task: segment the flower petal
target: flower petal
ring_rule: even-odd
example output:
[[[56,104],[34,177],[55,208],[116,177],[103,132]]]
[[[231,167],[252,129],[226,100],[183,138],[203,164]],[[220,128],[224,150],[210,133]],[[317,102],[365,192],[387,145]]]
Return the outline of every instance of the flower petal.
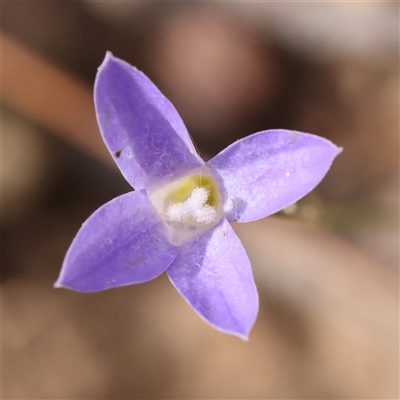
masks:
[[[114,199],[95,211],[83,225],[69,248],[58,280],[54,286],[85,292],[91,292],[148,281],[158,276],[168,268],[178,253],[178,249],[167,241],[164,232],[164,226],[144,191],[140,192],[130,192]]]
[[[164,179],[171,179],[189,170],[197,168],[204,163],[196,151],[185,127],[178,113],[172,105],[145,75],[125,62],[114,57],[108,52],[104,61],[100,67],[96,78],[94,95],[97,118],[102,135],[107,147],[122,173],[129,183],[137,190],[145,189]]]
[[[208,231],[193,241],[187,243],[180,247],[180,251],[178,256],[167,271],[168,276],[176,289],[196,312],[207,322],[215,328],[226,333],[235,334],[246,341],[249,332],[255,321],[258,310],[258,295],[254,282],[250,262],[240,241],[226,219],[223,219],[215,228]]]
[[[235,142],[217,155],[208,163],[224,197],[224,210],[228,221],[248,222],[268,216],[295,202],[312,190],[322,179],[329,169],[334,159],[342,150],[327,140],[311,134],[285,130],[270,130],[257,133]]]

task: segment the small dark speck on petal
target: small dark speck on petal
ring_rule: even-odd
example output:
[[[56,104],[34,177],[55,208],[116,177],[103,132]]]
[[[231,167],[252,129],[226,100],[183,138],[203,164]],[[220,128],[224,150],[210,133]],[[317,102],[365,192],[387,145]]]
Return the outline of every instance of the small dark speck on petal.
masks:
[[[124,266],[125,269],[131,269],[139,265],[144,262],[144,261],[143,257],[139,257],[139,258],[129,263]]]
[[[111,120],[111,115],[108,111],[104,116],[104,119],[106,124],[110,124]]]
[[[296,143],[299,137],[299,133],[294,131],[293,130],[290,134],[290,136],[289,140],[290,144],[292,144]]]
[[[116,158],[119,158],[121,154],[122,150],[120,150],[116,152],[115,153]]]

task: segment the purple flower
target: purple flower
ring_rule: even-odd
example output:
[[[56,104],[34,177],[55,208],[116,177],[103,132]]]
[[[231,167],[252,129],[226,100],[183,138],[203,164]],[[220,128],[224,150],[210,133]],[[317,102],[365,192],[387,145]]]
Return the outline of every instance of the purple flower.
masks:
[[[204,162],[199,156],[177,111],[145,75],[108,52],[97,74],[94,91],[96,112],[103,140],[123,175],[135,190],[115,198],[95,211],[83,225],[69,248],[56,286],[83,292],[93,292],[148,281],[165,272],[176,289],[194,310],[213,327],[223,332],[236,335],[246,340],[258,313],[258,297],[249,260],[241,243],[229,223],[233,221],[244,222],[253,221],[270,215],[295,202],[314,188],[323,178],[340,149],[327,140],[310,134],[284,130],[272,130],[259,132],[233,143],[208,162]]]

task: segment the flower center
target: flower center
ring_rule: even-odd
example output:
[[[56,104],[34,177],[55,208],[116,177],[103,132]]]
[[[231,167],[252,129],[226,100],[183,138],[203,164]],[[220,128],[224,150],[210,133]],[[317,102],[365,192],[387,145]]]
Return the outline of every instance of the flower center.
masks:
[[[174,245],[180,245],[203,232],[218,223],[223,215],[218,188],[214,180],[209,174],[208,168],[203,168],[195,174],[186,176],[178,180],[148,191],[149,198],[161,217],[167,225],[169,238]]]
[[[217,217],[217,213],[215,208],[207,204],[207,201],[210,196],[210,192],[206,188],[200,187],[196,187],[186,199],[182,202],[171,202],[166,206],[165,213],[170,221],[189,222],[193,222],[209,224],[215,221]]]

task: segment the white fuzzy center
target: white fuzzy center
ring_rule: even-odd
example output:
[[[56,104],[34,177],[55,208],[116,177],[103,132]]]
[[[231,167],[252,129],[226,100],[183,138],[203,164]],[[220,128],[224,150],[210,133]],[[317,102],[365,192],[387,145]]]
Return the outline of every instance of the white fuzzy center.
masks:
[[[195,187],[184,202],[168,203],[165,209],[165,214],[170,221],[184,222],[190,220],[192,220],[198,223],[210,224],[217,220],[217,210],[213,207],[207,204],[207,201],[210,195],[210,191],[203,187]]]

